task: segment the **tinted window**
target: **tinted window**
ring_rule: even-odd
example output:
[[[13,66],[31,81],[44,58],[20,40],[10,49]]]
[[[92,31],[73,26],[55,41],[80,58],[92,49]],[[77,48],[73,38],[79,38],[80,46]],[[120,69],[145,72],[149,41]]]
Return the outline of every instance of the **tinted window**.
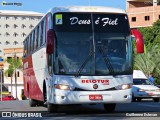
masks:
[[[147,80],[149,79],[133,79],[134,86],[135,85],[151,85],[151,83]]]

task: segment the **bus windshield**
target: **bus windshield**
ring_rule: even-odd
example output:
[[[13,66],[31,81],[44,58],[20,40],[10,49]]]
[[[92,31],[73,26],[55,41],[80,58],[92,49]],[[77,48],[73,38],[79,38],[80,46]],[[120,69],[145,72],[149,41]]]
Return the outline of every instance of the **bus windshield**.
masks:
[[[76,75],[79,70],[79,75],[108,75],[112,74],[112,70],[116,75],[128,74],[132,74],[132,45],[131,40],[129,36],[129,29],[128,22],[125,15],[98,14],[84,13],[86,14],[78,13],[58,13],[54,15],[54,29],[56,34],[55,51],[54,57],[55,59],[54,68],[55,74],[66,75]],[[110,18],[115,21],[111,23],[110,22],[111,26],[106,24],[100,20],[107,18]],[[99,17],[99,25],[95,24],[95,22]],[[83,21],[76,23],[77,19],[83,19]],[[57,18],[63,19],[63,21],[57,20]]]

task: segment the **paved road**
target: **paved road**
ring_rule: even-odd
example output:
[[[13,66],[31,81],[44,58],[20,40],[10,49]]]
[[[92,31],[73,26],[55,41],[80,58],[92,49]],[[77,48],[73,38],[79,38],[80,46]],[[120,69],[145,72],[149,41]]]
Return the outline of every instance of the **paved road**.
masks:
[[[18,119],[22,119],[21,116],[28,117],[34,117],[36,116],[41,117],[41,115],[43,119],[53,119],[53,118],[58,120],[66,118],[74,120],[75,119],[85,119],[83,118],[89,119],[93,119],[97,120],[97,117],[103,119],[105,119],[109,117],[110,119],[113,118],[120,119],[118,118],[129,119],[136,119],[138,118],[133,116],[138,116],[139,118],[142,114],[144,116],[145,114],[145,119],[151,119],[151,117],[150,116],[160,115],[160,103],[155,103],[151,101],[133,102],[135,103],[125,104],[119,104],[117,105],[115,113],[109,114],[111,113],[106,113],[103,108],[103,105],[99,104],[95,105],[82,105],[66,106],[62,106],[60,107],[58,112],[56,113],[51,114],[47,112],[47,108],[39,106],[37,107],[29,107],[28,99],[24,101],[6,101],[0,102],[0,109],[1,113],[4,112],[11,112],[12,119],[13,119],[17,120],[16,116],[16,115],[19,116]],[[153,119],[157,119],[155,116]],[[130,116],[131,117],[126,117],[126,116]],[[5,119],[7,118],[2,118]]]

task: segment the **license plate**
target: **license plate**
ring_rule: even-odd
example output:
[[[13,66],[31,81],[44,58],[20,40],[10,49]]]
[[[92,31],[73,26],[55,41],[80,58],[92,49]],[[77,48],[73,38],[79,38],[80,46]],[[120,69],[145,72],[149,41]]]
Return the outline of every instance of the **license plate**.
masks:
[[[89,95],[89,100],[103,100],[103,99],[102,95]]]

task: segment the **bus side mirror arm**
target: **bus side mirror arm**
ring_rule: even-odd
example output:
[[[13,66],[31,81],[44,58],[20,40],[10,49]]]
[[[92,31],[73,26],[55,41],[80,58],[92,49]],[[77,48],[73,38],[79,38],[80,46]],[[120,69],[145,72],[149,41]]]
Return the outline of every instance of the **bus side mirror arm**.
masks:
[[[139,53],[144,53],[144,42],[142,34],[136,29],[132,29],[131,31],[132,35],[136,38],[136,52]]]
[[[46,45],[46,53],[49,54],[53,54],[54,52],[54,43],[55,33],[53,29],[49,29],[47,32],[47,36]]]

